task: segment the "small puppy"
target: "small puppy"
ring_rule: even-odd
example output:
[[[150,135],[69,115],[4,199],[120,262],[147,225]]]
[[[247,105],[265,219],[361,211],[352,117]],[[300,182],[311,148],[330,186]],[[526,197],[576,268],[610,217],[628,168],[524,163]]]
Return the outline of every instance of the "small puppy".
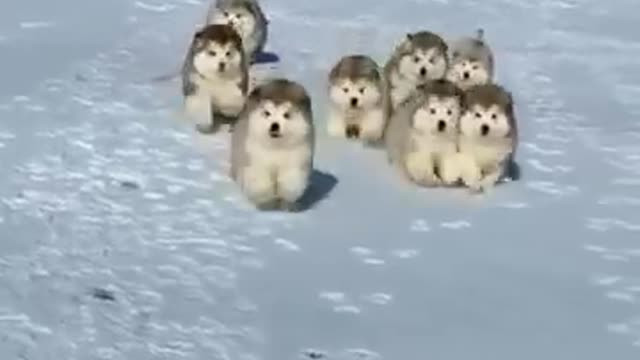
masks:
[[[248,90],[248,67],[242,46],[242,41],[238,34],[228,25],[209,25],[195,33],[193,39],[182,68],[182,93],[184,97],[185,112],[188,116],[196,119],[198,132],[207,133],[216,133],[222,123],[228,123],[232,126],[244,105]]]
[[[449,47],[440,35],[427,31],[407,34],[397,47],[384,67],[385,80],[388,85],[388,97],[387,112],[390,114],[415,91],[416,87],[430,80],[443,78],[446,74],[449,61],[447,52]]]
[[[243,47],[249,63],[252,64],[256,61],[256,55],[264,50],[268,37],[268,21],[258,1],[259,0],[218,0],[210,6],[207,16],[206,24],[224,24],[231,25],[238,33],[243,41]]]
[[[504,88],[495,84],[486,84],[473,86],[465,94],[466,107],[460,120],[459,152],[447,162],[443,176],[446,182],[452,184],[461,179],[463,183],[473,191],[478,192],[490,189],[506,175],[514,159],[518,141],[518,130],[512,95]]]
[[[406,101],[400,105],[390,120],[385,136],[385,140],[388,158],[392,165],[399,170],[411,181],[419,185],[431,187],[443,184],[439,175],[442,165],[442,159],[456,153],[459,119],[462,109],[462,91],[452,83],[444,79],[432,80],[417,88],[417,92]]]
[[[299,201],[307,189],[313,167],[314,145],[314,131],[311,100],[303,85],[284,79],[274,79],[254,89],[249,96],[246,106],[241,115],[236,128],[232,134],[230,175],[256,207],[261,210],[278,209],[295,211],[299,209]]]
[[[327,123],[329,135],[337,137],[359,138],[368,143],[372,144],[382,139],[386,121],[383,106],[383,95],[384,89],[382,76],[378,65],[371,57],[364,55],[349,55],[340,59],[331,70],[329,76],[329,115]]]
[[[467,90],[474,85],[479,85],[493,82],[494,72],[494,57],[491,49],[484,39],[484,33],[483,29],[478,29],[475,37],[463,37],[453,42],[450,47],[451,57],[451,63],[447,75],[447,79],[455,83],[463,90]]]

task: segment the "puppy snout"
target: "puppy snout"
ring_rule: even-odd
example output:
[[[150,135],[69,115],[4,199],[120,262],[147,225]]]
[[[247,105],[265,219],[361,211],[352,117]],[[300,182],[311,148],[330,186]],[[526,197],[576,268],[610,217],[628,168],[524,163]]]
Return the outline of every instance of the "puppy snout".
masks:
[[[225,71],[226,67],[226,63],[224,62],[220,62],[218,67],[221,72]]]
[[[421,67],[419,71],[420,71],[420,75],[424,77],[427,73],[427,71],[426,67]]]
[[[353,97],[350,99],[350,103],[352,107],[357,107],[358,105],[358,98]]]
[[[276,137],[279,135],[280,131],[280,127],[279,123],[275,122],[274,122],[270,125],[269,132],[272,137]]]
[[[463,78],[465,79],[469,79],[470,77],[470,73],[468,71],[464,71],[466,72],[463,72]]]
[[[442,132],[446,130],[447,125],[445,121],[443,120],[439,120],[437,126],[439,132]]]
[[[488,135],[490,128],[487,124],[483,124],[480,129],[482,137]]]

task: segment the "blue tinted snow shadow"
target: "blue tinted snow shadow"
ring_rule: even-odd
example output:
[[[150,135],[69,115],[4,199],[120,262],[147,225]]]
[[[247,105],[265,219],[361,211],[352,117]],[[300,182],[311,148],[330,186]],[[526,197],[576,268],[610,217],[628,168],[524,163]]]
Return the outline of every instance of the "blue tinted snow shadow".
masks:
[[[277,54],[269,52],[258,52],[255,56],[254,63],[257,64],[262,64],[279,62],[280,58]]]
[[[339,180],[334,175],[317,170],[313,170],[310,181],[310,185],[305,193],[299,201],[300,209],[301,211],[305,211],[311,209],[318,203],[327,197],[335,187]]]

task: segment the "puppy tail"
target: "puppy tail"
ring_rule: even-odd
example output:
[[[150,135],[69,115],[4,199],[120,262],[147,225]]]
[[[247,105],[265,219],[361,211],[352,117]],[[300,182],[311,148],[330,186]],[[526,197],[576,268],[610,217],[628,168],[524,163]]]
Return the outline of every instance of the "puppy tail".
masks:
[[[478,28],[476,31],[476,39],[480,41],[484,40],[484,29],[482,28]]]

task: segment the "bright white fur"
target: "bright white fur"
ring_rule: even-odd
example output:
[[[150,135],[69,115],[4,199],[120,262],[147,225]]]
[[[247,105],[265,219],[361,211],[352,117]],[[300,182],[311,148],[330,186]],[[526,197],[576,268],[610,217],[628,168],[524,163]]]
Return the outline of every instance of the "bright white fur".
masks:
[[[185,111],[191,118],[195,118],[196,122],[200,124],[209,124],[212,118],[211,105],[219,112],[227,116],[237,116],[242,109],[246,99],[241,89],[241,83],[247,74],[243,74],[241,54],[235,49],[231,43],[223,45],[210,41],[206,48],[197,53],[193,59],[193,64],[196,71],[190,74],[190,80],[195,84],[197,89],[195,93],[185,97]],[[224,65],[224,71],[219,67]]]
[[[461,178],[463,183],[473,191],[485,191],[493,187],[500,179],[503,174],[508,163],[509,156],[513,151],[513,139],[508,135],[510,130],[510,123],[506,115],[496,105],[486,109],[477,105],[464,113],[460,123],[461,133],[459,141],[459,153],[449,157],[446,161],[446,181],[454,182]],[[489,130],[483,132],[483,127]]]
[[[217,10],[213,13],[209,22],[212,24],[226,24],[231,25],[240,36],[242,40],[244,50],[246,54],[253,54],[258,46],[256,38],[252,36],[256,30],[257,22],[252,13],[244,7],[240,6],[241,7],[233,7],[222,10]]]
[[[256,108],[249,116],[245,150],[248,157],[246,166],[239,173],[239,183],[250,200],[259,206],[265,205],[275,201],[282,200],[289,204],[293,204],[301,198],[307,188],[311,172],[313,149],[308,137],[311,128],[308,120],[289,103],[277,104],[267,101],[261,106]],[[273,138],[270,134],[270,127],[275,123],[279,124],[280,130],[280,138]]]
[[[454,98],[440,98],[433,96],[428,98],[426,104],[418,109],[415,113],[412,120],[412,127],[409,134],[410,150],[406,155],[405,162],[405,168],[410,179],[418,184],[426,186],[434,186],[441,185],[441,181],[434,169],[442,167],[442,159],[448,157],[456,152],[457,128],[460,115],[460,103]]]
[[[447,63],[446,54],[441,54],[438,49],[433,48],[427,50],[417,49],[412,53],[404,56],[399,60],[397,66],[391,71],[389,80],[391,85],[390,97],[392,107],[396,108],[412,94],[417,86],[425,83],[430,80],[443,78],[446,74],[447,68]]]
[[[329,90],[330,100],[329,114],[327,122],[328,131],[329,135],[336,137],[346,137],[346,129],[348,125],[357,125],[360,129],[360,138],[365,141],[373,142],[381,139],[385,125],[385,119],[382,98],[383,94],[376,85],[364,79],[355,81],[347,79],[342,79],[331,85]]]

